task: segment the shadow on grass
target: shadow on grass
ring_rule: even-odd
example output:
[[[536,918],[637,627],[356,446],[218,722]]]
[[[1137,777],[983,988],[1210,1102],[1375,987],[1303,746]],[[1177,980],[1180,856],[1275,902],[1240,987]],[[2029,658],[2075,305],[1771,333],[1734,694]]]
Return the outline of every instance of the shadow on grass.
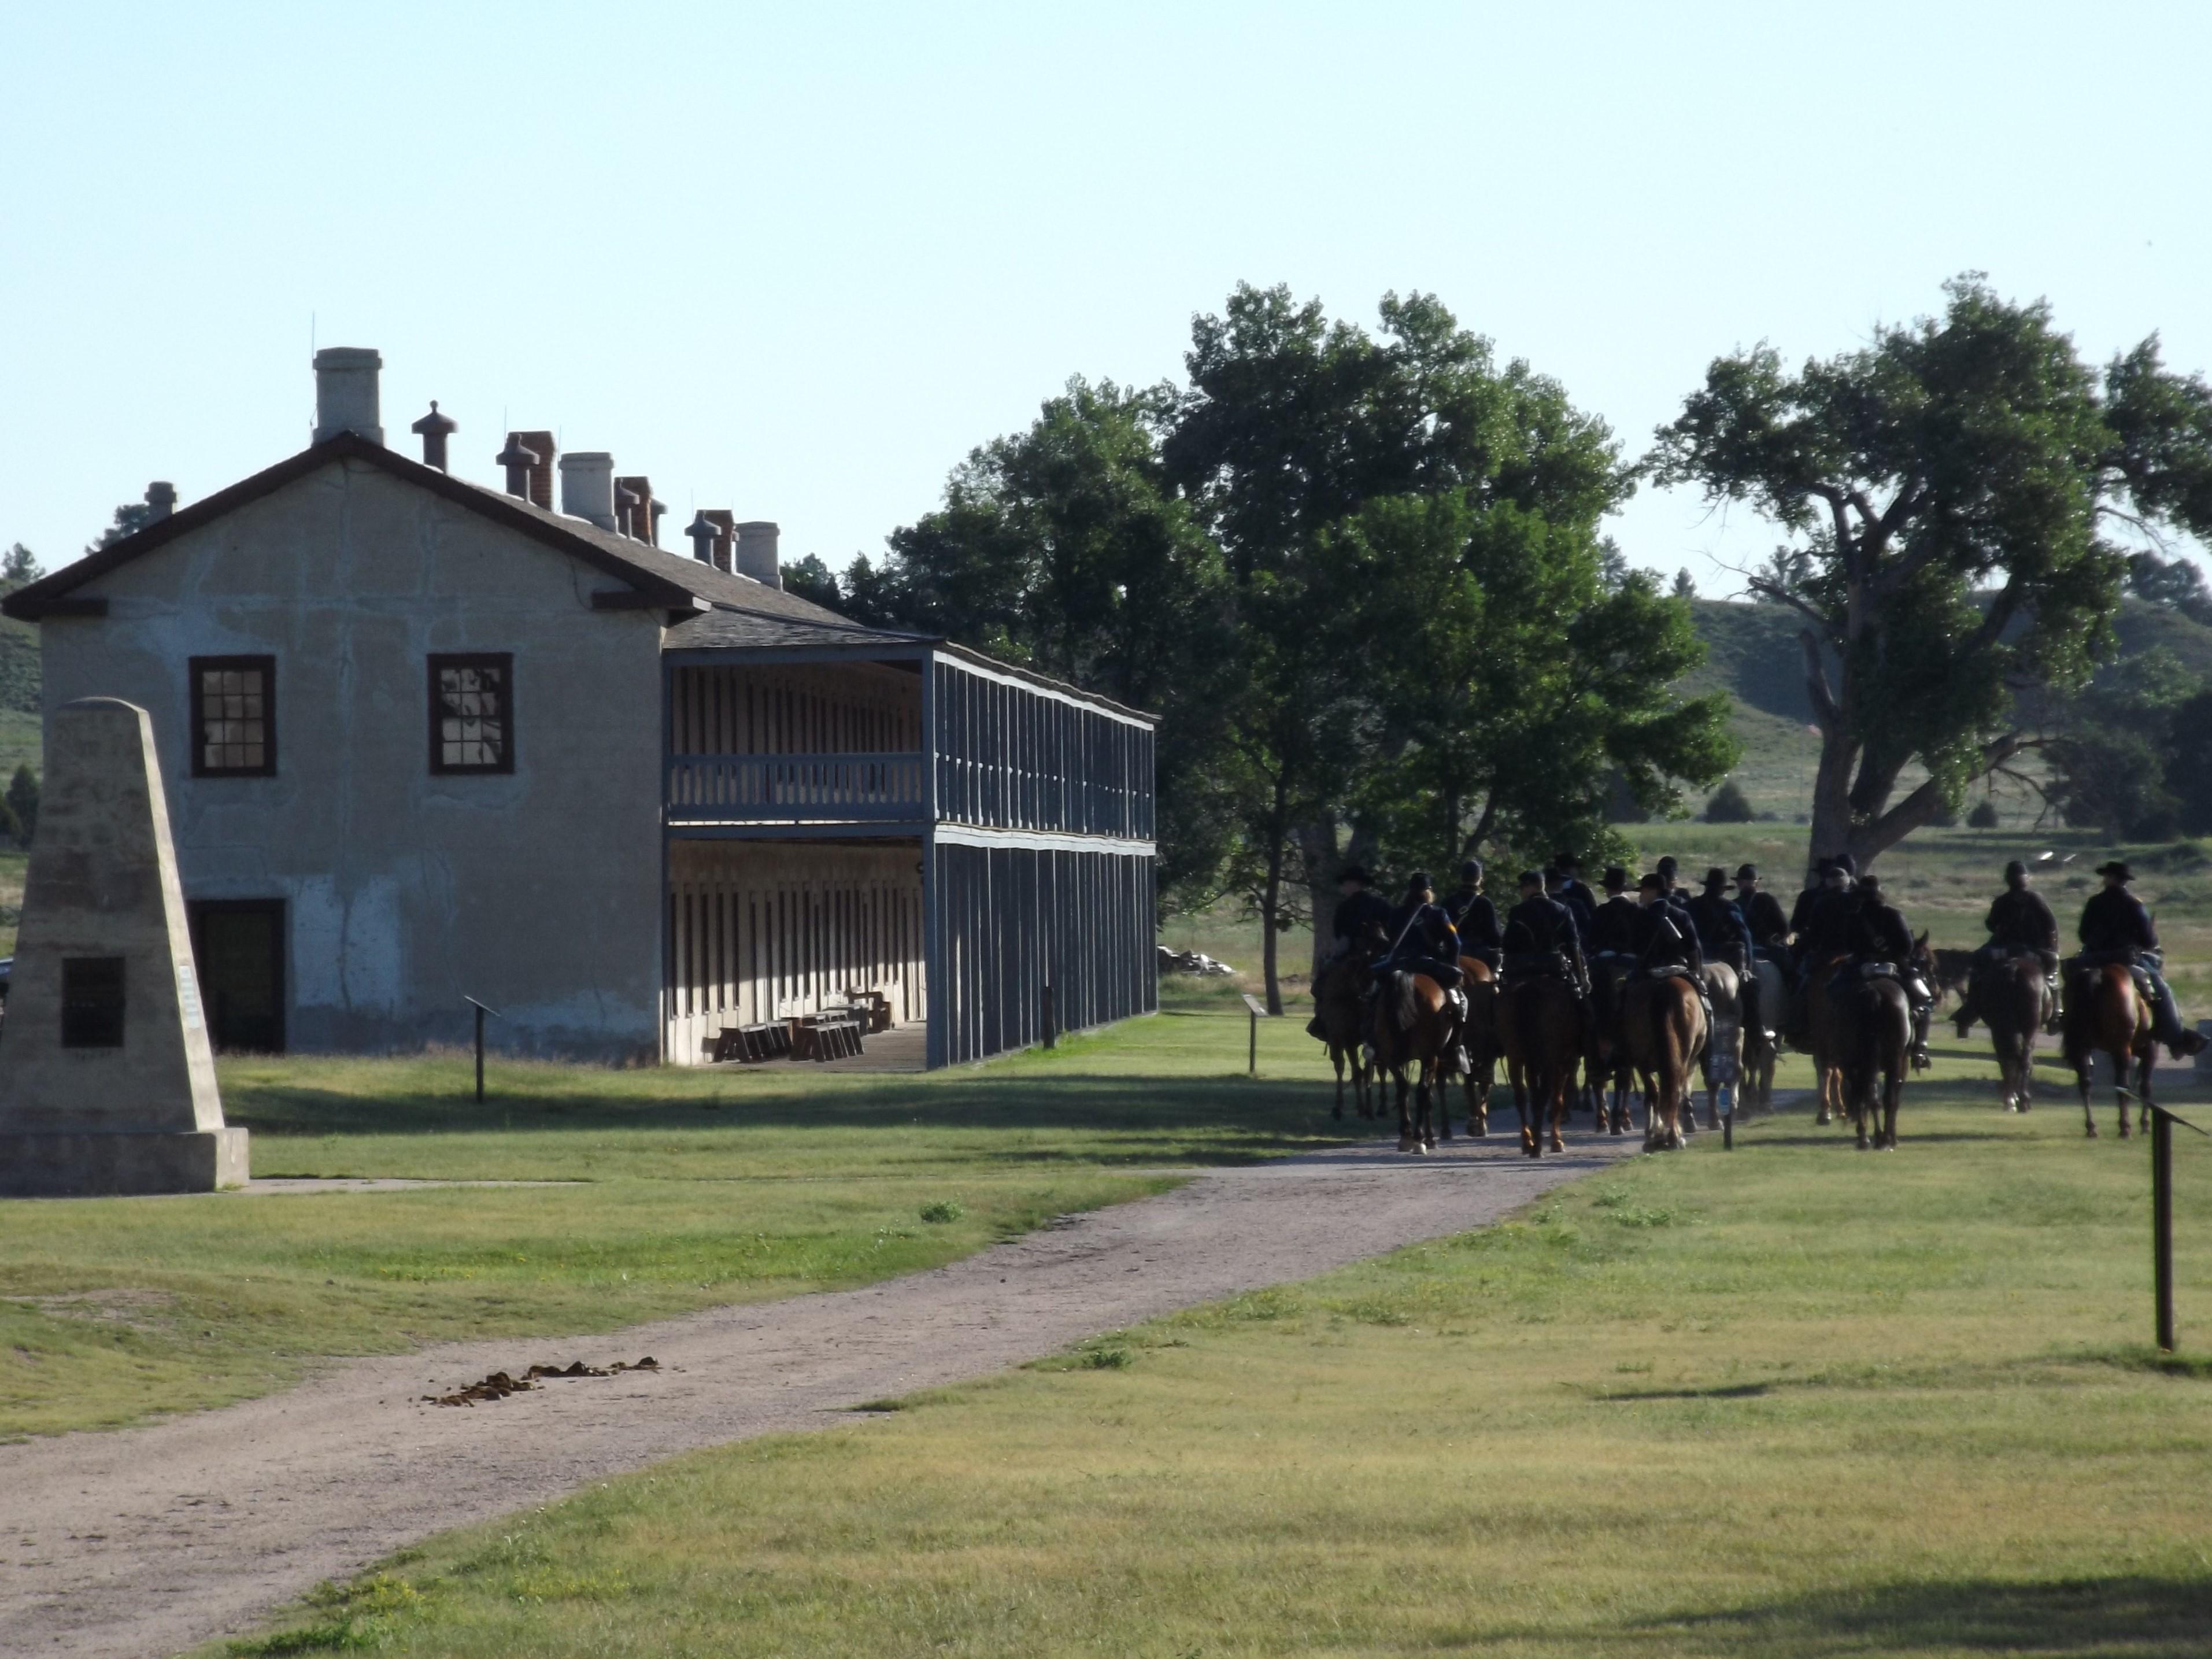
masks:
[[[480,1105],[464,1095],[402,1091],[362,1093],[283,1082],[233,1083],[224,1091],[228,1120],[264,1135],[390,1135],[647,1129],[852,1128],[1024,1129],[1120,1133],[1140,1138],[1120,1153],[1103,1155],[1095,1144],[1063,1152],[1048,1146],[997,1148],[994,1162],[1142,1163],[1161,1156],[1140,1139],[1152,1134],[1186,1143],[1195,1129],[1238,1142],[1200,1153],[1199,1162],[1258,1163],[1291,1151],[1358,1138],[1358,1131],[1327,1117],[1333,1088],[1327,1081],[1249,1083],[1240,1078],[1054,1074],[1046,1077],[969,1078],[954,1086],[917,1080],[856,1081],[853,1087],[714,1097],[645,1098],[620,1093],[501,1091]]]
[[[1982,1580],[1882,1586],[1809,1596],[1639,1627],[1640,1631],[1690,1630],[1717,1645],[1711,1650],[1808,1656],[1947,1654],[1965,1650],[2037,1656],[2094,1656],[2103,1659],[2201,1659],[2212,1644],[2212,1577],[2172,1578],[2136,1576],[2037,1583]]]

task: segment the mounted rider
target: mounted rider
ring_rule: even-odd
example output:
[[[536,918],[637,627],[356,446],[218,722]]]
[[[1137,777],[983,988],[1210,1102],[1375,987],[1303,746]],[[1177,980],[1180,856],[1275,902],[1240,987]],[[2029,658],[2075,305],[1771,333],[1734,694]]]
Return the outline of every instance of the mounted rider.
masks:
[[[1741,1015],[1747,1027],[1759,1029],[1757,1013],[1757,984],[1752,970],[1754,943],[1753,933],[1737,902],[1727,896],[1728,875],[1724,869],[1715,866],[1705,872],[1701,892],[1688,901],[1687,908],[1705,961],[1727,963],[1737,974]]]
[[[1446,911],[1437,903],[1427,873],[1417,871],[1409,878],[1405,900],[1393,917],[1390,951],[1376,966],[1376,973],[1407,971],[1428,976],[1443,989],[1455,1021],[1464,1018],[1467,1004],[1460,987],[1463,978],[1458,936]]]
[[[1461,955],[1485,962],[1495,974],[1502,963],[1500,922],[1494,902],[1482,891],[1485,872],[1480,860],[1468,859],[1461,867],[1461,885],[1443,901],[1443,908],[1456,933]]]
[[[1678,878],[1679,862],[1670,854],[1659,858],[1653,869],[1662,882],[1662,895],[1666,902],[1685,918],[1688,916],[1688,902],[1691,896],[1687,889],[1680,883]]]
[[[1574,910],[1579,935],[1587,942],[1598,903],[1588,886],[1580,879],[1580,861],[1571,851],[1557,851],[1546,874],[1546,886],[1553,896]]]
[[[1372,890],[1368,872],[1355,864],[1344,868],[1338,878],[1340,899],[1332,918],[1333,943],[1328,960],[1334,961],[1360,951],[1369,954],[1394,938],[1395,910],[1386,899]]]
[[[1618,1006],[1618,987],[1635,963],[1638,906],[1626,892],[1627,875],[1623,866],[1613,866],[1604,870],[1601,879],[1606,898],[1597,905],[1584,935],[1597,1018],[1601,1030],[1610,1030]]]
[[[1704,974],[1705,957],[1693,922],[1668,898],[1668,878],[1656,870],[1640,878],[1638,902],[1639,907],[1634,939],[1635,956],[1631,978],[1686,977],[1696,989],[1710,1030],[1712,1011]]]
[[[1820,860],[1820,885],[1802,896],[1796,917],[1796,967],[1786,1029],[1791,1041],[1802,1047],[1809,1032],[1811,983],[1820,966],[1851,951],[1856,904],[1852,890],[1856,877],[1855,861],[1846,853]]]
[[[2048,903],[2031,886],[2027,865],[2014,859],[2003,866],[2005,890],[1992,901],[1984,921],[1990,941],[1976,952],[1967,994],[1954,1022],[1960,1036],[1964,1037],[1976,1016],[1977,985],[1986,969],[2000,967],[2018,956],[2033,956],[2040,961],[2045,979],[2045,1028],[2055,1032],[2058,1024],[2060,937],[2058,923]]]
[[[1901,912],[1887,902],[1877,877],[1870,873],[1856,881],[1848,921],[1847,946],[1850,960],[1831,983],[1835,989],[1874,972],[1893,974],[1905,994],[1911,1020],[1911,1061],[1915,1070],[1925,1069],[1931,1063],[1927,1044],[1929,1019],[1934,1005],[1934,993],[1915,962],[1916,951],[1912,934]]]
[[[1504,973],[1507,982],[1552,974],[1561,977],[1582,999],[1589,996],[1589,973],[1576,917],[1569,906],[1547,895],[1544,872],[1529,869],[1519,876],[1520,901],[1509,911],[1503,933]]]
[[[1759,887],[1760,875],[1754,866],[1747,862],[1737,868],[1734,875],[1737,895],[1736,903],[1750,931],[1755,955],[1779,963],[1785,961],[1791,924],[1775,896]]]
[[[2069,966],[2084,969],[2118,962],[2129,967],[2151,1008],[2154,1036],[2177,1060],[2203,1046],[2201,1040],[2181,1026],[2174,1000],[2161,975],[2162,955],[2155,927],[2146,907],[2127,889],[2133,874],[2124,861],[2113,860],[2098,867],[2096,873],[2104,878],[2105,886],[2087,902],[2076,932],[2083,948]]]

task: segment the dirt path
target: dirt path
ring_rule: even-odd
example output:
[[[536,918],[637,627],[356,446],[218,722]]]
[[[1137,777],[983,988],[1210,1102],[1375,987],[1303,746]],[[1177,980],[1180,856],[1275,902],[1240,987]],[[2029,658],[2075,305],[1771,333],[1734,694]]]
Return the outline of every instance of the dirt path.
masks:
[[[145,1656],[248,1629],[273,1607],[433,1532],[555,1498],[582,1485],[682,1451],[756,1435],[827,1426],[857,1403],[988,1374],[1179,1307],[1318,1273],[1415,1241],[1474,1228],[1638,1146],[1638,1138],[1595,1143],[1585,1135],[1567,1156],[1527,1163],[1512,1139],[1455,1142],[1429,1159],[1404,1158],[1381,1144],[1204,1176],[1170,1194],[1079,1216],[944,1268],[860,1290],[703,1312],[592,1338],[453,1344],[404,1357],[349,1362],[285,1394],[143,1428],[0,1446],[0,1654]],[[426,1406],[420,1397],[536,1362],[633,1360],[648,1353],[663,1370],[568,1382],[468,1409]]]

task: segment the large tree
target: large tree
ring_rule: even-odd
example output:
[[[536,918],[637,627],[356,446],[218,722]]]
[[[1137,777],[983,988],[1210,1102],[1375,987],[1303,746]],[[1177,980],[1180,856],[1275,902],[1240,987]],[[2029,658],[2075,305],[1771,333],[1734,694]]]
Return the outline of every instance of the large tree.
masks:
[[[1918,827],[1957,807],[1968,786],[2037,741],[2016,717],[2013,691],[2032,684],[2079,685],[2106,650],[2128,559],[2110,532],[2116,523],[2151,533],[2212,529],[2212,387],[2164,370],[2154,337],[2096,373],[2054,325],[2046,303],[2008,303],[1973,274],[1948,283],[1943,315],[1883,330],[1869,347],[1790,372],[1765,345],[1717,360],[1678,420],[1660,430],[1651,465],[1662,483],[1698,484],[1711,501],[1749,502],[1787,536],[1768,568],[1749,578],[1753,593],[1800,612],[1806,682],[1822,739],[1808,851],[1816,857],[1849,852],[1863,865]],[[1899,776],[1917,760],[1927,781],[1899,794]]]

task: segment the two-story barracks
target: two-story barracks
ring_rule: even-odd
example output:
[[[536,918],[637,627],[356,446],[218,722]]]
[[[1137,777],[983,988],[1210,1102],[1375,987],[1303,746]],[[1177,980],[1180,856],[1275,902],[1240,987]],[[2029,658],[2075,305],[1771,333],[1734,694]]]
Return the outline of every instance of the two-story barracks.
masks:
[[[465,1037],[472,997],[500,1011],[491,1040],[523,1053],[697,1063],[723,1030],[880,990],[901,1022],[925,1022],[930,1065],[994,1053],[1155,1007],[1152,723],[1148,716],[933,637],[865,628],[781,588],[773,526],[705,511],[690,526],[695,556],[661,550],[651,485],[596,453],[560,457],[561,511],[550,434],[509,434],[503,493],[448,474],[446,416],[423,418],[422,463],[384,447],[374,352],[340,347],[317,354],[318,428],[311,447],[8,596],[5,611],[40,625],[46,708],[91,695],[121,696],[151,711],[204,989],[220,1044],[253,1050],[388,1051]]]

